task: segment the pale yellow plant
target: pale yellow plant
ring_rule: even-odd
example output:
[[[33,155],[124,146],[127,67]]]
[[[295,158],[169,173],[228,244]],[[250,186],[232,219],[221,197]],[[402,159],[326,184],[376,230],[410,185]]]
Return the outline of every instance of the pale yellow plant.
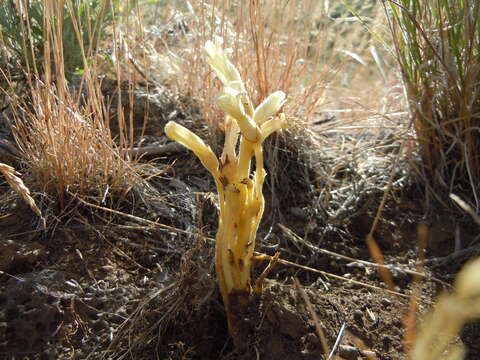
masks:
[[[411,359],[416,360],[436,360],[440,359],[457,360],[463,359],[465,355],[465,351],[462,345],[452,345],[465,323],[480,318],[480,257],[464,266],[458,275],[455,282],[454,291],[450,294],[446,294],[440,297],[433,311],[426,318],[417,337],[411,352]]]
[[[264,201],[262,190],[265,177],[262,143],[271,134],[282,127],[286,121],[283,113],[277,115],[285,101],[285,94],[280,91],[272,93],[258,106],[254,108],[237,68],[229,61],[227,51],[223,50],[218,42],[207,41],[204,48],[208,62],[224,86],[216,102],[225,113],[225,142],[223,151],[219,160],[210,147],[196,135],[184,127],[174,122],[169,122],[165,128],[167,136],[192,150],[213,176],[217,186],[219,206],[219,227],[216,239],[216,271],[222,297],[227,311],[230,331],[235,342],[240,336],[240,314],[245,310],[250,298],[252,286],[252,262],[257,230],[264,210]],[[251,172],[251,163],[255,157],[255,171]],[[237,153],[237,143],[240,147]]]

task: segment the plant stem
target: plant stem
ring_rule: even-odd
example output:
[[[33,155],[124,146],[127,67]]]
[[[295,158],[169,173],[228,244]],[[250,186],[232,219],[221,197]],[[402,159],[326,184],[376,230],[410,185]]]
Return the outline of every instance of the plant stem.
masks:
[[[226,308],[230,332],[233,338],[236,348],[242,348],[245,344],[243,325],[242,319],[247,309],[252,288],[251,274],[252,270],[252,259],[256,234],[263,211],[264,205],[262,189],[265,172],[263,168],[263,157],[260,143],[253,143],[243,138],[241,142],[238,166],[235,170],[235,183],[228,183],[227,176],[222,172],[220,179],[217,183],[221,206],[219,227],[216,244],[216,268],[221,293]],[[253,179],[250,178],[250,164],[254,153],[256,162],[257,171]]]

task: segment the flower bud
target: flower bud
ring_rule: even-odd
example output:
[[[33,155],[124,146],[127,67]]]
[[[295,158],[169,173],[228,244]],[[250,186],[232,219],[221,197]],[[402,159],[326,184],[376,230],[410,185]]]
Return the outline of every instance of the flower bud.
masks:
[[[218,177],[218,165],[219,167],[218,159],[209,146],[208,146],[195,134],[186,128],[170,120],[165,127],[165,132],[168,137],[175,141],[176,141],[195,153],[205,167],[211,172],[214,177]]]
[[[204,50],[207,57],[207,61],[222,82],[226,87],[230,81],[242,81],[239,73],[235,66],[230,62],[225,51],[223,51],[221,47],[216,45],[215,43],[209,40],[205,43]]]
[[[280,91],[276,91],[268,96],[255,110],[254,115],[254,121],[259,125],[260,125],[267,121],[272,116],[276,114],[281,108],[285,102],[285,98],[286,96],[284,92]]]
[[[274,132],[280,129],[284,126],[285,122],[285,115],[282,113],[275,118],[267,121],[261,125],[262,141],[264,140]]]
[[[260,141],[261,137],[261,133],[259,128],[252,118],[245,113],[243,103],[248,103],[248,99],[245,99],[246,95],[234,89],[225,86],[220,96],[217,99],[217,104],[229,115],[236,121],[242,135],[248,140],[252,142]]]

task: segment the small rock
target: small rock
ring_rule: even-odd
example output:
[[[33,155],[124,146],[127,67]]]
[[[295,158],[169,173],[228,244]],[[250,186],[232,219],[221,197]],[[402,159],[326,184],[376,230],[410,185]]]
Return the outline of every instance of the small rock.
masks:
[[[356,360],[360,357],[360,353],[358,349],[356,347],[348,345],[340,345],[339,350],[339,355],[343,358],[347,360]]]
[[[383,298],[381,301],[382,305],[386,307],[391,306],[392,302],[388,299],[387,298]]]
[[[363,312],[360,310],[355,310],[353,314],[354,321],[358,324],[356,325],[358,325],[362,327],[364,326],[363,316]]]
[[[290,214],[298,218],[303,219],[307,218],[307,214],[305,210],[298,207],[292,207],[287,210],[291,213]]]

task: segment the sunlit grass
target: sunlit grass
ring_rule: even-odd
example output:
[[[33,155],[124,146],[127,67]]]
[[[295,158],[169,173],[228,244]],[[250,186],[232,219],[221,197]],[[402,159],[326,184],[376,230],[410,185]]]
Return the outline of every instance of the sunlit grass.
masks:
[[[82,75],[77,79],[78,86],[73,87],[67,79],[64,56],[65,52],[62,19],[65,9],[54,0],[43,0],[42,5],[42,20],[44,28],[44,47],[39,71],[27,74],[27,94],[13,96],[11,100],[15,117],[13,131],[23,159],[36,189],[49,196],[63,208],[73,196],[94,196],[104,200],[112,195],[122,196],[129,192],[133,183],[140,180],[137,175],[138,163],[128,157],[128,149],[132,145],[125,132],[125,126],[120,126],[120,133],[116,142],[109,128],[110,117],[109,110],[101,92],[100,79],[95,57],[83,47],[84,30],[75,17],[71,18],[79,46],[79,53],[83,67]],[[29,32],[23,32],[26,53],[28,52]],[[124,123],[123,112],[119,111],[119,121]],[[69,3],[67,7],[71,12],[73,3]],[[26,28],[30,27],[26,18]]]
[[[397,2],[388,2],[391,24],[397,59],[400,65],[413,119],[421,154],[424,174],[430,195],[443,192],[468,192],[478,211],[480,205],[480,196],[478,186],[480,179],[480,158],[478,154],[479,141],[478,132],[480,105],[480,23],[478,19],[480,5],[479,1],[433,1],[404,0]]]

